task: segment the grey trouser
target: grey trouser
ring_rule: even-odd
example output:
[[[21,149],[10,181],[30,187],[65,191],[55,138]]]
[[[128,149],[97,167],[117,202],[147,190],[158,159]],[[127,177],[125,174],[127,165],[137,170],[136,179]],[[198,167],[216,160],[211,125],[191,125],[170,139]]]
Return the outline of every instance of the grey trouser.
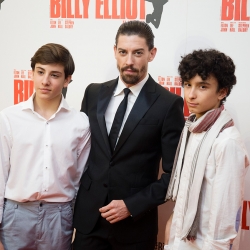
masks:
[[[17,202],[10,200],[5,200],[2,223],[0,225],[0,238],[5,250],[70,250],[73,228],[72,224],[73,214],[71,202],[61,203],[50,203],[38,201],[23,203]]]

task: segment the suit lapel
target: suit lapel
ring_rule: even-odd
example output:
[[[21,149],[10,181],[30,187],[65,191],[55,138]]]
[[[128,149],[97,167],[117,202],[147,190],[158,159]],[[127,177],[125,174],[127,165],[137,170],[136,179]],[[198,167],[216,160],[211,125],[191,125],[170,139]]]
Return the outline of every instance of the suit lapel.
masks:
[[[118,82],[118,79],[115,79],[103,84],[100,91],[98,99],[97,108],[97,118],[102,135],[104,140],[107,151],[109,153],[109,157],[111,154],[110,145],[109,143],[106,125],[105,118],[105,113],[113,93],[116,86]]]
[[[149,76],[149,78],[141,90],[139,95],[128,117],[121,134],[115,149],[113,156],[117,153],[122,146],[140,121],[147,111],[156,100],[158,98],[159,94],[160,93],[156,93],[156,84],[154,80],[153,80],[151,76]]]

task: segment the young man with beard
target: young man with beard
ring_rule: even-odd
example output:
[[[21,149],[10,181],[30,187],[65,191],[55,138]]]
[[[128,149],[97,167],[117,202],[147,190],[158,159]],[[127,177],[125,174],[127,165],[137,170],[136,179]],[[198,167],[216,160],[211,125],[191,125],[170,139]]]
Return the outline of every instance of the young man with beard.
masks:
[[[75,68],[74,62],[70,52],[60,44],[49,43],[39,48],[31,59],[32,76],[36,92],[26,101],[7,108],[0,112],[0,250],[17,250],[21,249],[38,250],[70,250],[73,228],[73,214],[72,201],[75,197],[79,186],[80,179],[85,168],[90,149],[90,135],[89,122],[86,115],[69,107],[62,95],[62,89],[68,86]]]
[[[167,224],[166,229],[165,249],[174,250],[229,250],[232,242],[237,235],[236,220],[239,213],[243,198],[244,178],[249,161],[243,141],[230,115],[223,105],[227,97],[236,83],[235,66],[231,58],[219,51],[212,49],[207,50],[197,50],[183,57],[179,66],[179,71],[184,89],[184,97],[191,114],[186,122],[176,154],[176,158],[166,198],[176,201],[174,212]]]
[[[148,72],[148,63],[154,60],[157,51],[154,45],[154,36],[151,29],[146,23],[139,21],[130,21],[122,24],[118,30],[115,41],[114,52],[117,63],[117,67],[120,74],[118,78],[101,84],[93,83],[87,87],[82,103],[81,111],[85,112],[89,117],[92,135],[88,169],[82,177],[75,208],[74,223],[76,230],[74,245],[75,250],[111,249],[124,250],[140,249],[147,250],[153,250],[156,242],[157,232],[157,206],[163,203],[170,178],[175,152],[184,121],[183,114],[183,99],[171,93],[155,82]],[[159,164],[161,159],[164,172],[158,181]]]

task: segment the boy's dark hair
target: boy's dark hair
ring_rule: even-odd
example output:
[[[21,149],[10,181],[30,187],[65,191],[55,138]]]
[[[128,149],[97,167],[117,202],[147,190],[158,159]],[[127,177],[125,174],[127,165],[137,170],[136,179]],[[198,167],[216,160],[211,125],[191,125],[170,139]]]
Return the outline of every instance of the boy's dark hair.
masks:
[[[40,63],[45,65],[50,64],[59,64],[63,66],[64,66],[64,68],[65,78],[69,77],[68,76],[73,74],[75,69],[75,65],[72,56],[68,50],[64,47],[62,45],[53,43],[49,43],[45,45],[44,45],[38,49],[34,55],[31,59],[31,67],[33,71],[35,68],[36,63]]]
[[[182,80],[182,87],[184,82],[184,81],[188,81],[194,77],[198,74],[202,79],[202,80],[206,80],[210,75],[214,76],[218,82],[218,90],[225,88],[227,89],[227,96],[221,101],[221,105],[224,101],[225,103],[226,98],[230,93],[233,87],[236,83],[235,66],[232,59],[228,56],[221,52],[214,49],[207,49],[203,50],[195,50],[191,53],[183,57],[179,65],[178,70]]]
[[[128,36],[133,35],[137,35],[140,37],[145,38],[147,45],[149,49],[150,50],[154,48],[154,35],[152,31],[152,30],[148,24],[142,21],[135,20],[131,20],[133,21],[124,22],[119,28],[116,35],[115,40],[115,45],[117,46],[119,36],[122,35],[126,35]]]

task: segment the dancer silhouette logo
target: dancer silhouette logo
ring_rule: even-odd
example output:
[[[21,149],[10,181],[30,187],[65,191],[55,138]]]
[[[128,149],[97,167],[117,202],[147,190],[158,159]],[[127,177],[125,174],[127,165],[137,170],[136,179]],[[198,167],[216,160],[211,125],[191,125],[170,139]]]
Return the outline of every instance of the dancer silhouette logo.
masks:
[[[160,24],[161,18],[163,11],[163,9],[164,5],[169,1],[167,0],[144,0],[150,2],[151,2],[153,6],[154,10],[153,10],[152,14],[147,14],[146,17],[146,22],[148,23],[152,23],[158,30],[158,28]]]
[[[0,0],[0,11],[1,9],[1,5],[4,0]]]

